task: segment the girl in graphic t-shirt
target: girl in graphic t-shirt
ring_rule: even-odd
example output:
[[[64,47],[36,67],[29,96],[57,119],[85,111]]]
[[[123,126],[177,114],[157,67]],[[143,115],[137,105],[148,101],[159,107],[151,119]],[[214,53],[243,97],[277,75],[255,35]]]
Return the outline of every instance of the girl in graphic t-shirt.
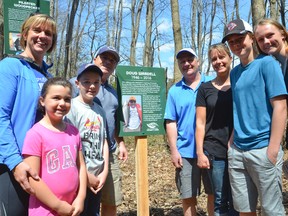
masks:
[[[57,77],[50,79],[45,83],[41,92],[40,103],[44,109],[45,114],[42,120],[34,125],[28,132],[25,139],[22,153],[24,157],[24,161],[30,165],[34,169],[38,171],[40,179],[36,180],[29,176],[29,181],[32,187],[35,191],[35,195],[30,195],[29,206],[29,215],[78,215],[83,211],[86,192],[87,177],[85,164],[81,150],[82,148],[78,129],[71,125],[63,121],[63,117],[69,112],[71,104],[71,84],[64,79]]]

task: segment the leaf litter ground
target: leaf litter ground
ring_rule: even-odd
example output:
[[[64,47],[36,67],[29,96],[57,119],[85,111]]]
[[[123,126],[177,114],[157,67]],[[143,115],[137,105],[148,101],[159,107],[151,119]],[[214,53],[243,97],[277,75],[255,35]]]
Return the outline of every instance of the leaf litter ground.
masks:
[[[179,195],[177,191],[174,178],[175,178],[175,170],[171,162],[169,149],[165,140],[164,136],[150,136],[148,139],[148,168],[149,190],[149,208],[150,216],[183,216],[181,202],[179,199]],[[122,175],[123,203],[117,208],[118,216],[137,216],[137,202],[135,182],[136,181],[135,170],[135,148],[134,139],[129,137],[125,139],[129,157],[126,163],[121,163]],[[198,198],[198,205],[197,210],[198,216],[203,216],[208,215],[206,211],[206,203],[207,197],[203,191]],[[283,203],[287,212],[286,215],[288,215],[288,181],[283,175]],[[284,159],[288,159],[288,152],[286,149],[285,152]],[[258,207],[258,215],[260,215],[260,210]]]

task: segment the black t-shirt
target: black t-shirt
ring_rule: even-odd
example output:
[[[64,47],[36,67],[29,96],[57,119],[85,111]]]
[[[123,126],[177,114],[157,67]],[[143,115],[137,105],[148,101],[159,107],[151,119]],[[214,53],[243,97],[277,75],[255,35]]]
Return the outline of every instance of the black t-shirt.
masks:
[[[209,154],[214,156],[218,158],[227,158],[227,149],[228,141],[232,132],[233,128],[233,119],[232,96],[232,92],[231,88],[225,91],[221,91],[214,87],[211,81],[204,83],[202,83],[198,90],[196,102],[196,106],[206,107],[206,120],[205,135],[204,140],[203,147]]]

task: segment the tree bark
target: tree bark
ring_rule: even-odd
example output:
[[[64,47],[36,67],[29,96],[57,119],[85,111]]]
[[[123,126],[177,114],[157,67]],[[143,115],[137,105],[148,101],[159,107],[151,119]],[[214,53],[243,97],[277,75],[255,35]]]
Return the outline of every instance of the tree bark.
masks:
[[[279,1],[280,3],[280,7],[279,5],[280,9],[280,15],[283,26],[286,26],[285,11],[285,4],[286,0],[281,0]]]
[[[182,36],[181,29],[179,12],[179,8],[178,1],[172,0],[170,0],[171,6],[172,19],[173,31],[174,40],[175,52],[178,52],[181,48],[182,50]],[[181,80],[182,76],[181,72],[180,72],[176,58],[174,58],[174,82]]]
[[[277,8],[277,4],[276,0],[269,0],[270,4],[270,17],[273,19],[278,20],[279,13],[278,12]]]
[[[70,52],[69,54],[70,48],[69,50],[71,42],[73,33],[73,29],[75,16],[78,8],[79,2],[79,0],[73,0],[72,7],[70,13],[69,21],[68,23],[66,39],[65,44],[65,52],[64,69],[64,78],[68,77],[67,76],[68,66],[69,62],[69,58]]]
[[[151,42],[152,28],[153,18],[154,4],[154,0],[147,0],[147,4],[146,19],[146,34],[144,50],[143,59],[143,65],[145,66],[152,67],[153,63],[152,58],[153,60],[154,50],[153,52],[154,48],[152,46]]]
[[[144,2],[144,0],[140,0],[137,8],[136,0],[132,0],[131,5],[131,13],[132,27],[131,31],[132,31],[131,45],[130,52],[130,64],[133,66],[137,65],[136,64],[136,44],[138,39],[140,20],[140,18]]]
[[[209,44],[208,48],[209,47],[212,45],[213,29],[214,20],[216,13],[216,8],[217,4],[216,6],[217,1],[216,0],[212,0],[211,13],[210,27],[209,30]],[[207,69],[206,73],[207,75],[210,70],[210,65],[211,67],[210,61],[207,68]]]
[[[200,68],[199,68],[201,72],[203,62],[202,59],[202,41],[203,32],[202,25],[203,4],[202,0],[198,0],[197,15],[198,24],[197,41],[197,47],[198,47],[197,51],[196,51],[198,55],[198,59],[200,63]],[[196,23],[195,21],[194,23]]]
[[[265,16],[265,8],[264,1],[262,0],[251,0],[252,12],[252,19],[253,25],[255,25],[259,19],[264,18]]]
[[[117,22],[116,37],[114,46],[118,51],[120,50],[121,36],[123,25],[123,1],[121,0],[119,0],[118,7],[118,17]]]

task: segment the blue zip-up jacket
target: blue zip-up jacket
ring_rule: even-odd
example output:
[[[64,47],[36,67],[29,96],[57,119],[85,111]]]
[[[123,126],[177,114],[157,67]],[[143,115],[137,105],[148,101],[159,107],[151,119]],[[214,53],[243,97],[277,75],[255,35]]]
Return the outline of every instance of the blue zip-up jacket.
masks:
[[[46,77],[36,69],[31,67],[31,64],[22,59],[8,57],[0,61],[0,164],[5,164],[11,170],[22,161],[21,153],[24,139],[28,130],[30,129],[35,122],[36,111],[40,92],[38,84],[39,80],[46,80]],[[50,67],[43,60],[43,69],[48,75],[47,69]]]

